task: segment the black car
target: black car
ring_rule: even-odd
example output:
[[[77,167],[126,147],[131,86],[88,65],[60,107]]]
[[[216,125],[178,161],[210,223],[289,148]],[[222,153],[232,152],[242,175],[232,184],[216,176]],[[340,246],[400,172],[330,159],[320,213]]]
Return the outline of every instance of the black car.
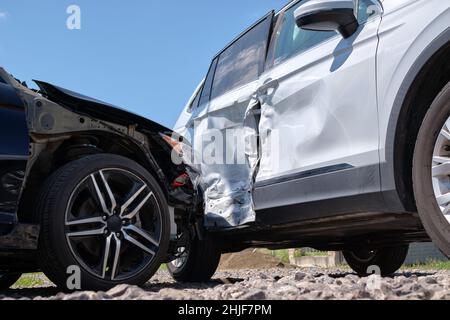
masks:
[[[183,165],[175,165],[171,160],[172,147],[166,140],[173,133],[169,129],[121,109],[44,82],[35,81],[41,90],[31,90],[8,74],[5,70],[0,69],[0,183],[0,288],[7,288],[17,280],[21,274],[41,270],[58,286],[64,288],[72,266],[80,267],[81,288],[106,289],[121,283],[144,284],[163,263],[174,259],[178,253],[179,232],[182,222],[194,218],[196,197],[189,182]]]

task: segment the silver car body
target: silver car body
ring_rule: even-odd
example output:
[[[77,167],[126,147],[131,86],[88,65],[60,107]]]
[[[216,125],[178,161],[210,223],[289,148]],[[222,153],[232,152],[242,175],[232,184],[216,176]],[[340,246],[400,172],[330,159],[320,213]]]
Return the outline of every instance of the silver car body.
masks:
[[[406,211],[402,203],[394,173],[394,153],[396,132],[401,108],[411,84],[428,59],[444,44],[450,41],[450,0],[371,0],[365,10],[371,10],[367,19],[362,22],[354,35],[346,39],[336,33],[317,44],[279,62],[265,63],[265,67],[257,78],[192,109],[192,103],[201,92],[205,79],[199,86],[178,120],[175,130],[192,141],[194,153],[199,146],[202,151],[217,143],[217,139],[211,139],[211,130],[224,133],[228,129],[238,130],[239,142],[224,140],[226,157],[236,158],[242,150],[245,161],[239,164],[220,164],[202,161],[192,164],[199,185],[204,192],[207,227],[234,227],[256,220],[255,212],[333,199],[347,199],[364,195],[376,195],[376,201],[384,202],[384,211]],[[299,1],[293,1],[280,11],[279,15],[293,6],[298,6]],[[272,18],[271,13],[260,22]],[[272,41],[269,45],[269,57],[273,45]]]

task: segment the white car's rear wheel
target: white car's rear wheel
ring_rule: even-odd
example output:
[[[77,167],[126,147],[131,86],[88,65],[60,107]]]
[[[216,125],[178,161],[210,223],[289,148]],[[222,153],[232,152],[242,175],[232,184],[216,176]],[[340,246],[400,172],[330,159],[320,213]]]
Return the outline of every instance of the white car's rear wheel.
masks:
[[[395,273],[403,264],[407,256],[409,249],[409,245],[402,245],[404,246],[389,247],[374,249],[367,249],[363,248],[344,251],[343,254],[345,259],[351,268],[360,276],[367,276],[379,270],[381,276],[389,276]]]

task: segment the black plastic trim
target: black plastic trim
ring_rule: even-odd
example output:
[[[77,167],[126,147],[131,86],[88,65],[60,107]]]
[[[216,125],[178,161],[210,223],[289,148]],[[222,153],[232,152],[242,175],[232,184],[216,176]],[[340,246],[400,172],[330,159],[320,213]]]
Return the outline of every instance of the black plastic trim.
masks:
[[[345,164],[340,164],[319,168],[286,175],[265,180],[257,182],[255,185],[255,188],[264,187],[271,185],[287,182],[291,180],[301,179],[315,176],[330,173],[348,169],[354,168],[352,165],[344,163]]]

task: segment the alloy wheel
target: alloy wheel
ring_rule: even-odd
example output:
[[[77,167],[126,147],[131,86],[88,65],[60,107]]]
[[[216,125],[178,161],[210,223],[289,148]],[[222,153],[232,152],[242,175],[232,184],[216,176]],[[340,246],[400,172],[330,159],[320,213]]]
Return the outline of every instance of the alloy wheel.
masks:
[[[442,213],[448,222],[450,223],[450,119],[448,119],[441,130],[438,137],[434,148],[432,164],[432,176],[433,188],[436,200]]]
[[[176,268],[181,268],[186,262],[188,258],[188,254],[187,247],[179,247],[177,251],[177,258],[169,263],[175,267]]]
[[[91,174],[79,183],[72,193],[65,213],[65,233],[67,242],[72,253],[76,260],[86,271],[101,279],[117,281],[123,281],[138,274],[153,262],[160,245],[162,229],[162,214],[156,198],[149,185],[136,175],[124,169],[111,168],[100,170]]]

